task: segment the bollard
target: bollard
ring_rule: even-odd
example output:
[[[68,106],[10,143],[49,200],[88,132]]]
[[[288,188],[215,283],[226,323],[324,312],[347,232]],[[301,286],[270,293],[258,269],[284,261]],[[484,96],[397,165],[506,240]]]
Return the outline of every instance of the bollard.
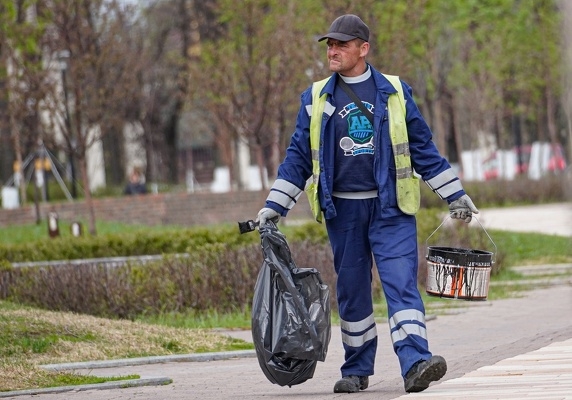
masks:
[[[70,228],[72,236],[76,237],[80,237],[82,234],[82,226],[80,222],[75,221],[75,222],[72,223]]]
[[[60,233],[59,230],[58,214],[55,212],[49,212],[48,215],[48,232],[50,237],[53,238],[59,236]]]

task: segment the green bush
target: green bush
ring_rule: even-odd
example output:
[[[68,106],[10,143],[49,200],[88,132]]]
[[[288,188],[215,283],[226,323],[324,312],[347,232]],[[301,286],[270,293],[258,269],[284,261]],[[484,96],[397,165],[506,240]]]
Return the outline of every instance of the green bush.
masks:
[[[145,264],[134,262],[117,266],[101,265],[94,260],[76,264],[71,263],[55,266],[9,268],[8,262],[0,271],[1,297],[17,302],[54,310],[69,311],[107,317],[114,317],[134,319],[141,315],[157,315],[170,312],[203,312],[214,309],[221,312],[244,310],[250,306],[256,279],[262,264],[260,237],[254,233],[243,235],[225,229],[194,230],[195,235],[189,237],[188,230],[179,234],[170,233],[153,241],[150,236],[138,235],[119,244],[107,239],[83,239],[90,257],[96,257],[106,244],[110,244],[105,255],[133,246],[132,254],[138,250],[161,249],[165,255],[161,260]],[[324,281],[330,288],[333,310],[336,306],[335,297],[336,278],[333,267],[333,257],[323,225],[313,224],[283,228],[295,262],[298,267],[318,268]],[[439,230],[439,236],[451,246],[480,248],[486,245],[482,234],[466,227],[460,222]],[[420,241],[419,251],[420,267],[420,284],[424,283],[425,265],[425,240],[440,223],[440,210],[424,210],[418,217]],[[372,288],[378,298],[381,288],[376,272]],[[172,250],[176,253],[186,253],[186,256],[165,254]],[[66,251],[65,245],[58,242],[60,252]]]
[[[161,313],[216,310],[222,312],[247,309],[252,299],[254,286],[262,261],[259,235],[255,233],[240,235],[236,226],[188,228],[166,232],[148,231],[126,234],[112,234],[94,237],[44,239],[31,243],[0,246],[0,298],[50,309],[70,311],[108,317],[133,318],[142,315],[157,315]],[[437,245],[486,250],[492,250],[488,236],[481,229],[469,229],[464,223],[456,221],[444,225],[436,232],[447,212],[446,204],[425,186],[422,195],[423,206],[417,217],[419,252],[419,284],[423,285],[426,272],[425,258],[428,246]],[[548,178],[542,181],[524,181],[471,183],[464,186],[479,208],[505,204],[559,201],[563,199],[563,184],[556,179]],[[323,280],[330,286],[332,305],[335,309],[335,277],[332,254],[324,224],[309,222],[299,226],[285,225],[280,228],[286,237],[298,267],[312,267],[320,270]],[[66,260],[164,254],[161,260],[143,265],[135,262],[120,266],[101,266],[95,261],[37,268],[13,268],[12,263],[28,261]],[[505,257],[502,248],[495,253],[494,275],[502,269]],[[379,280],[374,272],[374,292],[380,293]]]
[[[32,242],[21,244],[0,245],[0,260],[4,259],[13,263],[24,262],[79,259],[147,255],[154,255],[190,252],[197,248],[209,243],[223,243],[227,246],[241,245],[247,243],[253,243],[257,240],[256,235],[239,235],[236,227],[211,228],[199,227],[171,231],[167,233],[150,231],[131,234],[111,234],[93,237],[87,236],[75,238],[47,238]]]
[[[200,311],[215,309],[223,312],[243,309],[250,304],[257,275],[261,265],[260,245],[252,244],[231,248],[222,243],[206,244],[186,257],[165,256],[161,261],[143,265],[131,264],[115,267],[102,266],[87,262],[80,265],[16,268],[1,271],[3,281],[7,287],[6,297],[13,301],[54,310],[70,311],[108,317],[133,318],[142,314],[154,315],[166,312],[195,310]]]
[[[521,178],[509,181],[505,180],[496,180],[481,182],[462,182],[465,190],[473,200],[477,207],[483,208],[488,207],[507,206],[519,204],[535,204],[555,202],[562,202],[567,200],[567,189],[568,185],[566,181],[562,176],[554,175],[549,175],[540,180],[532,180]],[[422,191],[421,202],[423,208],[443,208],[444,202],[436,194],[432,193],[427,185],[421,185]]]

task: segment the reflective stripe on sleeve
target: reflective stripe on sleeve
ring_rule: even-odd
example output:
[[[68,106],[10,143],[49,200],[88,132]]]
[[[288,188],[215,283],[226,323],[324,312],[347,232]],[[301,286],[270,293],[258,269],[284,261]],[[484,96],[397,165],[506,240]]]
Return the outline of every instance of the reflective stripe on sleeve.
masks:
[[[431,189],[435,191],[447,183],[453,180],[457,179],[457,177],[453,170],[449,168],[426,182]]]
[[[324,108],[324,113],[330,116],[335,112],[335,108],[331,103],[327,102],[326,101]],[[312,104],[309,104],[305,106],[305,108],[307,113],[311,118],[312,114]]]
[[[463,190],[463,187],[460,181],[460,180],[457,179],[436,190],[435,192],[443,199],[445,199],[455,193],[459,191]]]
[[[274,183],[267,198],[267,201],[272,201],[287,209],[291,209],[295,205],[296,201],[300,196],[303,191],[291,183],[285,180],[281,179],[277,179]]]
[[[449,168],[430,180],[426,181],[427,184],[440,198],[445,199],[455,193],[464,189],[461,182],[451,168]]]

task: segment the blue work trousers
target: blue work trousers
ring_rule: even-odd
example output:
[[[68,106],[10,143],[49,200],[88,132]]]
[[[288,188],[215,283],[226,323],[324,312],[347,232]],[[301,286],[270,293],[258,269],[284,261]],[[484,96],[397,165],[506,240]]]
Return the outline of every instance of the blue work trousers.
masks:
[[[341,320],[342,338],[345,351],[345,361],[341,368],[342,376],[352,375],[367,376],[374,374],[374,365],[377,346],[377,333],[373,314],[372,293],[372,266],[375,259],[384,294],[387,302],[390,330],[394,350],[399,360],[403,377],[417,361],[430,359],[424,316],[424,306],[417,285],[418,257],[417,251],[416,222],[415,217],[406,214],[382,219],[380,202],[378,198],[362,199],[346,199],[333,197],[337,213],[335,218],[326,220],[326,225],[334,257],[334,265],[337,276],[337,301]]]

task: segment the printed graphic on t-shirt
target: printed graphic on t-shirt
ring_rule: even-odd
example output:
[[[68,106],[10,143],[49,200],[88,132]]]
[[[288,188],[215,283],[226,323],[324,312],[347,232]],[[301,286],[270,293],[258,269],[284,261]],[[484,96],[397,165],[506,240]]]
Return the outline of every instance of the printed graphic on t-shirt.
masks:
[[[339,116],[347,122],[348,130],[348,135],[341,138],[339,144],[345,156],[356,156],[364,154],[372,155],[374,153],[373,136],[373,127],[369,120],[353,102],[340,109]],[[367,102],[363,102],[366,108],[373,114],[373,105]]]

